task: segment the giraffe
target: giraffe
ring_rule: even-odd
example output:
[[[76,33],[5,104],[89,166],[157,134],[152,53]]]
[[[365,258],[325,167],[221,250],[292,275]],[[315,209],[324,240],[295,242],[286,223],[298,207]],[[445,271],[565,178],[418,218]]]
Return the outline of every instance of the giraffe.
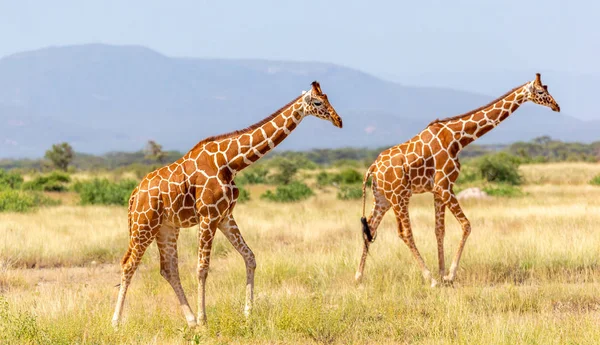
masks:
[[[460,166],[458,155],[461,149],[494,128],[511,114],[522,104],[528,101],[548,107],[559,113],[560,108],[541,81],[541,75],[537,73],[535,79],[515,88],[499,98],[484,106],[464,114],[433,121],[417,135],[406,142],[383,151],[366,172],[363,183],[363,199],[362,218],[364,246],[360,262],[355,277],[356,282],[361,281],[370,244],[375,240],[377,229],[385,213],[392,207],[398,224],[398,235],[407,244],[419,267],[425,280],[431,282],[431,286],[435,287],[437,283],[418,251],[413,238],[408,209],[410,196],[414,193],[431,192],[434,196],[435,222],[435,232],[438,250],[439,273],[444,283],[450,284],[454,281],[465,243],[471,231],[470,222],[464,214],[453,191],[453,185],[459,175]],[[462,237],[450,268],[449,273],[445,276],[444,246],[445,224],[445,211],[447,207],[462,226]],[[372,190],[374,195],[373,208],[369,217],[365,219],[366,182],[372,174]]]
[[[197,320],[190,307],[180,282],[178,267],[177,240],[180,228],[198,226],[198,251],[197,268],[198,290],[198,322],[206,324],[205,297],[205,285],[209,267],[211,248],[217,229],[221,231],[244,259],[246,268],[246,298],[244,314],[249,315],[253,305],[254,274],[256,266],[255,256],[244,240],[232,213],[239,193],[234,181],[236,174],[262,157],[285,139],[306,116],[312,115],[331,122],[335,127],[342,128],[342,120],[329,102],[327,95],[322,92],[319,83],[314,81],[309,92],[305,92],[267,118],[245,129],[204,139],[178,160],[147,174],[133,191],[129,200],[128,218],[129,230],[129,247],[121,262],[121,283],[112,323],[115,328],[119,324],[128,287],[147,247],[156,239],[160,257],[160,273],[168,282],[174,290],[188,325],[192,327],[197,325]]]

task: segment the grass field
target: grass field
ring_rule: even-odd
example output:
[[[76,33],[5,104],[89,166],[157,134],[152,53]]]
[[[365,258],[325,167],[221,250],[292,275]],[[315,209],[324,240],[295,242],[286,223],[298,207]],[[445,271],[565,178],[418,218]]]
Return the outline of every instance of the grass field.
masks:
[[[208,327],[188,330],[172,289],[160,275],[157,249],[152,245],[134,278],[125,303],[125,324],[115,332],[110,324],[119,284],[119,260],[127,246],[126,209],[119,207],[82,207],[68,203],[27,214],[0,214],[0,344],[174,344],[203,343],[302,344],[598,344],[600,340],[600,231],[600,188],[584,183],[599,171],[599,165],[562,164],[525,166],[525,196],[510,199],[496,198],[462,202],[473,227],[454,286],[431,289],[424,283],[409,250],[397,236],[394,217],[386,216],[368,260],[363,284],[357,285],[352,281],[361,250],[360,201],[337,201],[333,190],[322,192],[305,202],[278,205],[258,200],[257,187],[251,188],[253,200],[236,208],[235,214],[241,230],[257,257],[255,310],[250,319],[243,318],[245,272],[243,260],[220,233],[214,246],[207,290]],[[437,266],[432,195],[414,196],[410,208],[417,245],[433,272]],[[181,279],[191,304],[196,309],[196,229],[184,229],[179,242]],[[461,234],[458,223],[447,213],[446,259],[449,264]]]

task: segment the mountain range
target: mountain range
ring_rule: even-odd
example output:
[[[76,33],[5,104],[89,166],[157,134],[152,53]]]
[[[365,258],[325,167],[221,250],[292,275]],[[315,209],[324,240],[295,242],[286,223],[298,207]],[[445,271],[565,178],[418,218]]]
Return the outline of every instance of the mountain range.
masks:
[[[252,60],[183,58],[168,57],[144,47],[90,44],[73,46],[53,47],[10,55],[0,59],[0,158],[39,157],[54,143],[68,141],[77,152],[95,153],[140,150],[148,140],[156,140],[166,149],[186,151],[205,137],[246,127],[259,121],[309,88],[312,81],[317,80],[344,121],[344,128],[340,130],[316,118],[307,118],[280,147],[284,149],[302,150],[312,148],[361,147],[378,147],[397,144],[410,138],[433,120],[466,112],[489,102],[501,94],[533,78],[535,70],[527,79],[507,82],[502,93],[495,96],[441,87],[411,86],[382,79],[357,70],[329,63]],[[600,121],[584,121],[576,118],[561,104],[563,113],[555,113],[546,108],[527,103],[494,131],[480,139],[480,143],[507,143],[546,135],[565,141],[593,141],[598,139]],[[552,93],[560,104],[560,93]]]

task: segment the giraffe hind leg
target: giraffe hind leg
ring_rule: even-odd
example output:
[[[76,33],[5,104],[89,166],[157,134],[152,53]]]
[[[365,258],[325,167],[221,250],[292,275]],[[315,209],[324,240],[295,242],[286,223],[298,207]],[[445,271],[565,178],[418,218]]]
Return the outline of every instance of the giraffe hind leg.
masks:
[[[364,241],[363,250],[357,271],[355,275],[355,280],[358,284],[362,279],[370,244],[376,237],[378,227],[380,224],[385,214],[391,206],[390,202],[384,197],[384,195],[377,190],[374,183],[373,185],[374,203],[373,209],[368,219],[361,218],[361,222],[363,226],[363,231]]]
[[[121,270],[122,270],[120,287],[117,302],[112,320],[113,327],[117,327],[120,322],[127,290],[132,278],[140,263],[141,259],[147,248],[153,241],[156,235],[158,226],[153,228],[148,225],[139,225],[137,224],[133,226],[130,236],[129,248],[121,263]]]

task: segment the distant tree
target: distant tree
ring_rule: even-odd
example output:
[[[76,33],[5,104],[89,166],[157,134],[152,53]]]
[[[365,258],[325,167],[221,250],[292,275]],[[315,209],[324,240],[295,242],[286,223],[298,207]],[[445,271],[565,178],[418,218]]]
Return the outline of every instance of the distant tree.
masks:
[[[45,154],[45,158],[51,161],[54,167],[61,170],[66,171],[69,165],[73,160],[75,154],[72,147],[66,142],[58,144],[54,144],[51,149],[47,150]]]
[[[150,159],[162,164],[163,163],[166,156],[166,154],[162,149],[162,145],[161,145],[156,142],[152,140],[149,140],[146,146],[145,151],[145,158]]]
[[[548,145],[549,143],[553,141],[551,137],[546,135],[547,136],[542,136],[534,138],[532,141],[533,143],[538,144],[544,146]]]
[[[279,184],[286,185],[290,184],[294,178],[298,170],[296,162],[290,159],[278,157],[273,160],[271,164],[279,171],[271,177],[275,184]]]

